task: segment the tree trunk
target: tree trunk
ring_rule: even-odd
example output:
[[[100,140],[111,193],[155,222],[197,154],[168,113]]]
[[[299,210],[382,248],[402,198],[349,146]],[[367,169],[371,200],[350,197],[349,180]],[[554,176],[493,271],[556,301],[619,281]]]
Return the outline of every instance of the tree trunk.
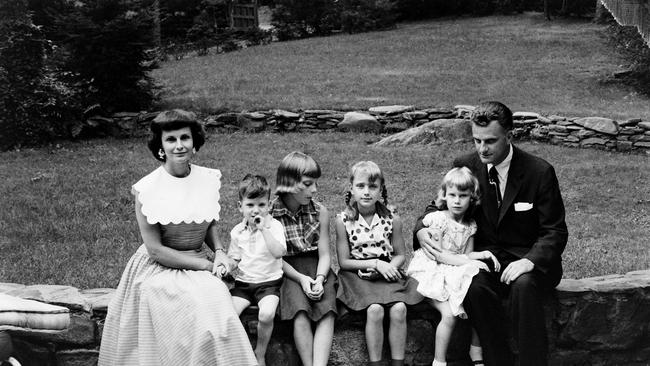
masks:
[[[543,3],[544,14],[545,18],[549,21],[551,20],[550,13],[549,4],[549,0],[544,0]]]
[[[153,40],[154,44],[157,49],[157,52],[160,52],[162,46],[161,37],[161,30],[160,7],[160,0],[154,0],[153,3]]]

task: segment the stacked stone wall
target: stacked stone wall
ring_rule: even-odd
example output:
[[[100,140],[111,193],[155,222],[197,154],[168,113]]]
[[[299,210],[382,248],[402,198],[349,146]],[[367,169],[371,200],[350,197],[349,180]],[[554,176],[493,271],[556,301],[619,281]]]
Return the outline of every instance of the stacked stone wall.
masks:
[[[255,132],[267,131],[278,132],[361,131],[382,134],[398,133],[434,121],[444,119],[462,119],[467,120],[474,106],[458,105],[452,108],[434,108],[418,109],[413,106],[394,105],[373,107],[363,111],[315,110],[288,111],[279,109],[247,112],[228,112],[199,116],[207,129],[225,132],[241,130]],[[514,138],[521,140],[531,140],[572,147],[601,149],[614,151],[650,154],[650,121],[642,118],[633,118],[619,121],[603,117],[570,117],[555,115],[546,116],[533,112],[514,112]],[[99,130],[104,133],[116,136],[140,136],[145,134],[150,121],[156,116],[157,112],[119,113],[110,117],[94,116],[87,119],[85,128]]]
[[[625,274],[579,279],[564,279],[546,303],[546,317],[550,347],[550,366],[587,365],[626,365],[633,366],[650,365],[650,269]],[[0,283],[0,292],[68,307],[71,314],[71,322],[69,330],[60,334],[42,334],[27,332],[13,332],[15,355],[26,366],[96,366],[107,305],[115,289],[106,288],[83,290],[66,286],[40,285],[25,286],[20,284]],[[422,303],[409,309],[406,363],[410,365],[430,365],[433,358],[433,340],[439,316],[435,310]],[[364,365],[367,360],[364,336],[363,316],[351,315],[337,320],[330,362],[331,365],[348,366]],[[300,362],[293,343],[291,323],[277,320],[267,355],[268,366],[298,366]],[[252,341],[256,337],[256,313],[248,310],[242,316],[242,322]],[[462,326],[450,351],[450,359],[464,355]],[[464,364],[451,361],[450,366]]]

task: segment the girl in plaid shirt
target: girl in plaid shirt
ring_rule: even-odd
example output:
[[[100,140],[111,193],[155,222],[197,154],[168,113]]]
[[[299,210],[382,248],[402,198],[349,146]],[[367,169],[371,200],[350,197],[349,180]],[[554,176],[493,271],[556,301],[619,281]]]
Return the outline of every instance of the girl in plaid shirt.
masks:
[[[327,209],[321,204],[312,199],[317,190],[317,181],[321,174],[320,166],[308,155],[298,152],[292,152],[283,159],[277,170],[276,192],[278,196],[271,204],[271,215],[284,225],[287,248],[287,253],[283,260],[283,269],[286,279],[280,288],[280,316],[282,320],[294,320],[294,340],[303,365],[308,366],[327,366],[333,335],[335,318],[337,314],[335,282],[336,278],[330,269],[331,257],[329,246],[329,215]],[[314,323],[316,328],[311,330]]]

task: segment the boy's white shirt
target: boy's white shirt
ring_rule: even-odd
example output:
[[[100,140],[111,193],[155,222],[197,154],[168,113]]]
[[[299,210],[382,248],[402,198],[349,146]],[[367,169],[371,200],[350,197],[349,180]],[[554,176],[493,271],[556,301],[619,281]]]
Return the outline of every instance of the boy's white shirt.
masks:
[[[283,275],[282,266],[282,258],[275,258],[268,249],[260,230],[253,231],[247,226],[246,222],[240,222],[230,231],[231,241],[228,251],[228,256],[233,259],[239,260],[238,269],[236,273],[235,279],[239,281],[250,283],[258,283],[280,279]],[[276,219],[270,217],[270,233],[283,247],[286,251],[286,241],[283,224]]]

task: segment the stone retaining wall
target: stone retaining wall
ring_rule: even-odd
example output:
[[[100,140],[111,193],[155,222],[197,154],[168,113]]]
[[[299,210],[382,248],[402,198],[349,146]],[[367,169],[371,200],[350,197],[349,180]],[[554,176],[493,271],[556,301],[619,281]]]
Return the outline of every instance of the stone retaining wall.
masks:
[[[299,111],[272,110],[248,112],[230,112],[200,117],[208,129],[223,131],[235,131],[312,132],[339,130],[368,131],[378,133],[396,133],[440,119],[467,119],[474,106],[458,105],[452,108],[437,108],[417,109],[413,106],[394,105],[373,107],[366,111],[309,110]],[[545,116],[532,112],[514,112],[514,137],[518,139],[528,139],[573,147],[594,148],[625,152],[636,152],[650,154],[650,121],[636,118],[619,121],[602,117],[569,117],[553,115]],[[95,129],[109,135],[126,136],[141,135],[145,133],[150,121],[156,116],[156,112],[141,113],[119,113],[109,117],[95,116],[89,117],[84,128],[91,130]]]
[[[628,365],[633,366],[650,365],[650,269],[624,274],[581,279],[564,279],[546,305],[546,315],[550,345],[550,365]],[[69,331],[55,335],[36,335],[25,332],[13,332],[15,353],[25,366],[69,366],[96,365],[105,315],[113,289],[98,289],[82,290],[66,286],[40,285],[27,286],[19,284],[0,283],[0,292],[68,307],[71,311],[71,325]],[[433,355],[434,330],[439,318],[436,312],[423,303],[409,309],[407,352],[407,365],[430,365]],[[330,361],[331,365],[363,365],[367,360],[364,336],[363,318],[357,316],[348,316],[337,321]],[[268,366],[296,366],[300,364],[293,342],[290,323],[277,321],[267,356]],[[254,312],[245,312],[241,318],[252,341],[255,337],[256,319]],[[464,353],[461,341],[454,341],[450,356],[456,358]],[[455,340],[463,340],[462,326],[455,336]],[[453,361],[450,366],[464,364]]]

